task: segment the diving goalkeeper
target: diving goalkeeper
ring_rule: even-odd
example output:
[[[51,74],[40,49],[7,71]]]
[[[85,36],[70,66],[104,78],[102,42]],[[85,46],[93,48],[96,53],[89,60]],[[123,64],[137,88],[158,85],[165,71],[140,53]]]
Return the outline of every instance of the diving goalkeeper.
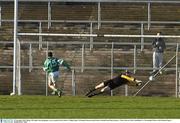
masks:
[[[137,80],[136,78],[132,77],[130,72],[126,71],[125,73],[122,73],[115,77],[115,78],[108,80],[102,82],[96,86],[92,89],[90,89],[88,93],[87,92],[86,96],[90,97],[101,94],[106,91],[111,90],[112,90],[118,87],[126,84],[130,86],[139,86],[143,83],[142,82],[141,80]]]

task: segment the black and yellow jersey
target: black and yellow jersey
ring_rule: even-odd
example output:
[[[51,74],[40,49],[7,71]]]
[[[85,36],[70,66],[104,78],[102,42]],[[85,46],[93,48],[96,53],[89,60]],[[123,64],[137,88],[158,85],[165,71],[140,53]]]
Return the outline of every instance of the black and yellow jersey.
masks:
[[[137,79],[131,76],[122,74],[119,76],[124,79],[126,80],[124,81],[128,82],[126,84],[130,86],[134,86],[138,83],[135,81]]]
[[[112,79],[105,81],[104,84],[105,86],[109,86],[111,90],[112,89],[113,89],[119,86],[126,84],[130,86],[136,86],[137,83],[135,78],[131,76],[123,74],[121,74]]]

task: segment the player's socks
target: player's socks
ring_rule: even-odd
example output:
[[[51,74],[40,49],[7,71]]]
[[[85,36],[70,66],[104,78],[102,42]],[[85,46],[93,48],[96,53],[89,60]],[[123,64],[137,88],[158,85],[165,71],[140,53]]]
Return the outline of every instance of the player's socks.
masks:
[[[62,90],[58,89],[57,90],[57,94],[60,98],[62,95]]]
[[[88,97],[92,97],[103,93],[104,92],[100,92],[96,93],[93,93],[89,95],[88,96]]]
[[[55,95],[57,93],[54,91],[50,94]]]
[[[50,94],[55,95],[59,94],[58,93],[58,91],[54,91]]]
[[[91,93],[96,90],[94,87],[92,90],[91,88],[88,92],[88,94],[87,92],[85,96],[87,96]]]

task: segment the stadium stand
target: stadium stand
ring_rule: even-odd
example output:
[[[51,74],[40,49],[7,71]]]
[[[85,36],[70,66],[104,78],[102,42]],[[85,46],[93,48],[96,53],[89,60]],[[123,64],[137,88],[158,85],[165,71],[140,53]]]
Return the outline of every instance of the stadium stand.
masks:
[[[66,3],[52,2],[51,5],[52,20],[60,20],[63,22],[52,22],[51,28],[48,28],[47,20],[48,18],[48,10],[47,3],[39,2],[21,2],[19,6],[19,20],[27,20],[19,22],[19,32],[28,32],[39,33],[39,20],[42,20],[42,33],[60,33],[69,34],[73,33],[86,34],[90,34],[90,23],[74,22],[66,22],[69,21],[97,21],[93,23],[93,34],[132,34],[137,35],[141,33],[141,22],[144,22],[144,34],[155,34],[159,31],[166,35],[178,35],[180,30],[180,24],[174,22],[178,22],[179,18],[180,10],[179,4],[171,4],[151,3],[151,26],[149,31],[147,28],[147,3],[101,3],[101,21],[122,21],[122,23],[119,22],[115,23],[101,23],[101,27],[99,30],[97,23],[98,17],[97,13],[98,9],[97,3]],[[76,81],[76,95],[83,95],[89,87],[100,81],[111,77],[111,51],[111,42],[122,43],[129,42],[133,44],[119,45],[114,45],[113,67],[118,67],[120,68],[112,70],[114,75],[126,68],[133,71],[134,67],[134,47],[133,43],[140,43],[140,38],[116,38],[94,37],[92,41],[106,43],[103,45],[94,45],[93,51],[89,50],[89,45],[85,45],[85,50],[83,55],[82,52],[82,47],[83,43],[78,43],[78,45],[60,44],[58,42],[89,42],[90,38],[88,37],[48,37],[43,37],[43,41],[56,42],[57,44],[49,44],[49,50],[53,50],[53,51],[57,57],[62,57],[68,60],[76,70],[75,83]],[[30,61],[29,60],[29,48],[30,43],[22,44],[21,60],[22,68],[21,75],[22,73],[22,94],[38,94],[40,95],[45,94],[46,88],[46,83],[45,73],[40,69],[46,56],[46,43],[44,43],[41,50],[38,49],[38,44],[32,44],[32,63],[33,67],[31,72],[29,72]],[[13,46],[6,43],[1,43],[1,49],[0,70],[1,74],[0,85],[0,94],[10,94],[12,87],[12,74],[13,52]],[[146,87],[140,95],[174,96],[175,92],[175,74],[173,69],[169,71],[165,71],[165,75],[161,75],[156,81]],[[13,9],[14,7],[12,2],[1,2],[2,12],[2,24],[0,28],[0,41],[6,41],[8,42],[13,40],[13,23],[11,22],[13,19]],[[136,61],[137,67],[151,68],[152,64],[152,53],[150,45],[145,46],[144,52],[140,52],[140,45],[137,46]],[[72,95],[71,73],[67,73],[63,70],[62,75],[62,80],[64,84],[64,91],[66,95]],[[39,42],[39,36],[20,36],[19,38],[21,42]],[[149,68],[146,72],[139,70],[136,71],[136,76],[140,78],[145,82],[148,78],[148,74],[150,70]],[[175,50],[174,46],[169,46],[170,48],[165,55],[165,62],[169,60],[173,55]],[[114,91],[114,95],[124,95],[125,91],[125,87],[120,87]],[[176,43],[180,41],[177,37],[172,39],[166,39],[166,43]],[[130,96],[140,88],[135,88],[129,87],[128,92]],[[151,44],[152,38],[145,38],[144,41]],[[82,72],[81,71],[82,61],[87,69]],[[175,68],[175,61],[167,68]],[[10,66],[10,68],[3,68],[3,66]],[[84,56],[84,61],[81,60]],[[156,24],[155,21],[159,21]]]

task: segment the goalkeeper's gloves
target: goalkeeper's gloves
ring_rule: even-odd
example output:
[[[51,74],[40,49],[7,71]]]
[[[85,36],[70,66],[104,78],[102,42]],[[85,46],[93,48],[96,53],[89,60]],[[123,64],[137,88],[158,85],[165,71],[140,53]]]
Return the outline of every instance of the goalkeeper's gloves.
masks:
[[[142,81],[140,80],[135,80],[136,82],[136,86],[141,86],[142,85]]]

